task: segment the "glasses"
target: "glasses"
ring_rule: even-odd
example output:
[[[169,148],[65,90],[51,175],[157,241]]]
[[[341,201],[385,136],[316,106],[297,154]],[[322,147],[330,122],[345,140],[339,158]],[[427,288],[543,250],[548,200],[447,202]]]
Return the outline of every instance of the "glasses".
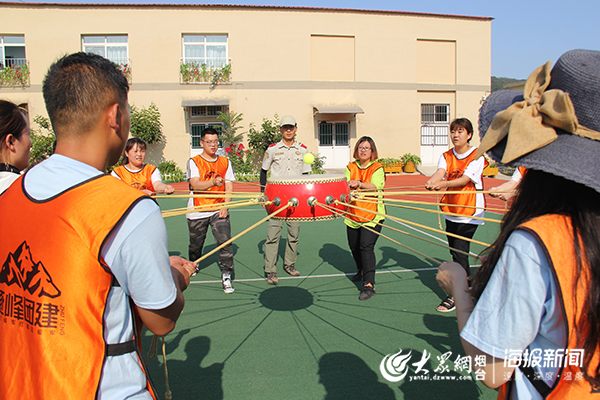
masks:
[[[369,147],[365,147],[359,146],[358,149],[360,151],[369,151],[372,149]]]
[[[215,140],[211,141],[202,141],[205,143],[209,145],[211,145],[218,144],[219,142],[218,140]]]

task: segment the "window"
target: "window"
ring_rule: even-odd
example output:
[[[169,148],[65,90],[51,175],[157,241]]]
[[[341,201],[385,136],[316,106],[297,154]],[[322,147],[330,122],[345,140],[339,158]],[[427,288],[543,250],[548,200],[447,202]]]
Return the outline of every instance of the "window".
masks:
[[[0,68],[9,67],[21,66],[26,64],[25,45],[25,39],[23,35],[6,35],[4,36],[0,36],[0,64],[2,64]]]
[[[212,116],[217,116],[223,112],[223,106],[191,106],[189,109],[189,113],[190,118],[194,118]]]
[[[229,63],[228,58],[228,39],[227,35],[183,35],[183,63],[193,63],[199,66],[204,65],[209,68],[221,68],[225,66]]]
[[[450,114],[450,104],[421,104],[421,145],[444,146],[448,146],[448,134]]]
[[[336,123],[322,121],[319,125],[319,146],[349,146],[349,122],[334,122]]]
[[[84,52],[93,53],[104,57],[117,64],[128,63],[128,35],[113,35],[111,36],[82,36],[82,46]]]
[[[201,133],[204,129],[211,128],[215,129],[220,135],[222,132],[224,127],[222,123],[192,123],[190,131],[191,133],[191,141],[192,149],[201,149],[200,143],[201,139]],[[219,148],[222,148],[222,141],[223,140],[219,139]]]
[[[0,37],[0,86],[23,86],[21,87],[29,86],[30,82],[29,64],[25,54],[25,40],[24,35],[5,35]]]
[[[93,35],[82,36],[82,48],[84,52],[96,54],[106,58],[118,65],[119,69],[124,73],[130,83],[131,83],[131,65],[128,53],[128,35],[109,35],[105,36]]]

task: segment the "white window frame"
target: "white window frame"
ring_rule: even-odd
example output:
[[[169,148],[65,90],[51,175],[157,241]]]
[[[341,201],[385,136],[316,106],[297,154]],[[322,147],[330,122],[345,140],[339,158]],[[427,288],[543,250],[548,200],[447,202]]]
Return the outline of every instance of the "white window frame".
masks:
[[[450,123],[450,104],[424,103],[421,106],[421,146],[448,146],[448,131]]]
[[[229,39],[227,34],[212,34],[199,33],[195,34],[182,34],[182,59],[183,63],[195,63],[200,66],[200,65],[204,64],[209,68],[221,68],[225,66],[229,63],[229,56],[228,47]],[[225,46],[225,56],[213,59],[209,58],[207,49],[212,46],[215,47]],[[186,56],[186,46],[200,46],[204,48],[204,56],[200,57],[196,57]],[[215,39],[226,39],[223,41],[211,41],[210,38]]]
[[[5,35],[0,35],[0,63],[3,67],[7,65],[6,58],[6,48],[11,47],[22,47],[24,55],[23,57],[15,58],[11,58],[13,64],[20,65],[26,64],[26,53],[25,36],[16,34],[12,35],[9,34]],[[22,38],[22,42],[15,42],[9,39],[8,44],[5,40],[8,38]]]
[[[124,64],[130,64],[129,57],[129,47],[128,34],[103,35],[87,34],[81,36],[81,47],[83,52],[91,52],[102,56],[119,65]],[[126,52],[125,57],[114,58],[108,56],[108,47],[124,47]],[[102,42],[92,42],[86,43],[86,38],[97,38],[98,40],[102,39]],[[102,49],[102,55],[98,52],[88,51],[91,49]],[[125,38],[125,41],[111,41],[115,38]]]

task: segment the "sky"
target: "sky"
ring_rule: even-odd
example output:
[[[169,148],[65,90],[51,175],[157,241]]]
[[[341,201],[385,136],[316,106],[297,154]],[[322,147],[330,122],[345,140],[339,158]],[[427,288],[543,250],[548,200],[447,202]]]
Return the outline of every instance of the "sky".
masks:
[[[583,49],[600,50],[600,24],[598,20],[600,13],[600,0],[411,0],[241,0],[237,1],[185,0],[39,0],[35,2],[68,3],[121,3],[224,4],[230,4],[321,7],[404,11],[492,17],[492,76],[526,79],[533,70],[548,61],[554,62],[565,52],[572,49]]]

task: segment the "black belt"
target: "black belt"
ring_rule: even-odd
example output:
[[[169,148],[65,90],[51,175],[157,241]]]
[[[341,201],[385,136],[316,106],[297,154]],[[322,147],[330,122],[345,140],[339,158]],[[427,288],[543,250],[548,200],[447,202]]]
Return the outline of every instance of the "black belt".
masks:
[[[117,356],[137,351],[136,350],[136,343],[134,339],[127,342],[115,344],[106,344],[106,356]]]

